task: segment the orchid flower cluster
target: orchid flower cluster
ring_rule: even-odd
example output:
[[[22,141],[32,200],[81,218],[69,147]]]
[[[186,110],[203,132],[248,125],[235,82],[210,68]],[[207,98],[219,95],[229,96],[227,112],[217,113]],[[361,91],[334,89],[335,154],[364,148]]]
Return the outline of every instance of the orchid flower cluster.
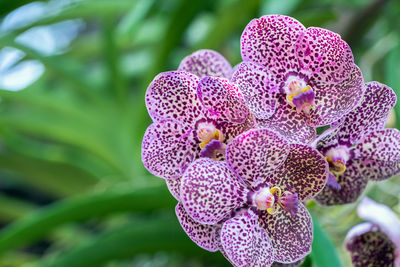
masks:
[[[395,129],[383,129],[390,111],[397,101],[391,88],[377,82],[365,83],[360,69],[355,65],[350,47],[335,33],[316,27],[306,28],[294,18],[280,15],[268,15],[251,21],[246,27],[241,38],[241,53],[243,61],[233,68],[223,56],[213,50],[200,50],[184,58],[177,71],[161,72],[149,85],[145,97],[147,109],[153,121],[144,135],[142,146],[142,159],[145,167],[153,174],[165,179],[170,192],[178,201],[175,211],[182,228],[197,245],[209,251],[219,251],[235,266],[265,266],[284,264],[297,265],[310,253],[313,236],[313,226],[310,214],[303,203],[314,198],[320,205],[334,205],[354,202],[362,193],[368,181],[381,181],[400,173],[400,132]],[[328,125],[329,129],[317,137],[316,128]]]

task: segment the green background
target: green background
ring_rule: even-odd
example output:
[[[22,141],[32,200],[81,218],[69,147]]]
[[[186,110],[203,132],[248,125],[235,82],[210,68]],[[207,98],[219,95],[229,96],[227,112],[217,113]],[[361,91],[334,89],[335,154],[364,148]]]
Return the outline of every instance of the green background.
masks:
[[[0,29],[0,51],[14,48],[20,51],[22,56],[0,72],[3,78],[31,62],[41,65],[44,73],[36,80],[20,90],[12,91],[0,87],[0,266],[230,266],[220,253],[211,253],[198,248],[182,231],[174,212],[175,201],[170,195],[163,180],[149,174],[143,167],[140,156],[141,139],[150,121],[144,103],[144,94],[148,84],[157,73],[176,69],[183,57],[200,48],[216,49],[234,65],[240,62],[240,34],[251,19],[267,14],[283,14],[293,16],[307,26],[319,26],[337,32],[348,42],[367,81],[376,80],[391,86],[400,96],[400,1],[371,0],[321,0],[317,1],[276,0],[272,1],[250,0],[191,1],[179,0],[116,0],[48,1],[6,0],[0,2],[0,19],[4,25],[25,4],[41,6],[45,11],[35,19],[24,20],[13,28]],[[343,239],[348,229],[361,221],[355,213],[356,204],[337,207],[319,207],[312,201],[309,205],[315,221],[315,237],[312,254],[307,259],[303,266],[349,266],[349,257],[343,246]],[[78,30],[68,43],[54,52],[46,53],[19,39],[25,33],[43,27],[52,27],[66,21]],[[378,184],[369,183],[366,192],[369,196],[392,207],[399,215],[400,179],[395,178]],[[387,127],[400,127],[400,105],[396,105]],[[64,30],[52,30],[60,35],[55,41],[60,41]],[[36,36],[43,44],[47,40]]]

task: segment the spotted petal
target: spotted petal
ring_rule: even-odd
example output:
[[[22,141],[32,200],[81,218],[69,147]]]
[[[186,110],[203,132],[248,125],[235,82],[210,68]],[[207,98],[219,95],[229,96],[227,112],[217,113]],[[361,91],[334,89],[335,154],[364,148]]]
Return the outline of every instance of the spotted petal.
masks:
[[[384,129],[369,133],[356,145],[356,149],[360,166],[361,175],[367,177],[371,180],[376,181],[384,180],[392,177],[400,173],[400,131],[396,129]]]
[[[263,66],[258,65],[251,62],[242,62],[236,68],[231,81],[237,84],[244,96],[247,105],[252,113],[259,119],[267,119],[274,113],[276,106],[276,94],[279,89],[279,82],[275,81]]]
[[[197,93],[202,104],[208,112],[208,117],[216,118],[217,121],[221,121],[235,123],[244,123],[249,115],[249,111],[245,103],[242,93],[235,84],[231,83],[226,79],[222,78],[206,76],[200,82],[197,89]]]
[[[339,145],[338,137],[339,127],[335,127],[337,128],[330,128],[326,130],[320,135],[310,144],[311,146],[316,148],[316,149],[324,154],[329,148]],[[351,146],[345,143],[340,143],[340,145],[345,145],[349,148]]]
[[[352,69],[354,61],[350,46],[337,34],[325,29],[314,27],[309,27],[298,40],[296,44],[296,55],[299,62],[302,73],[307,75],[312,80],[323,82],[336,83],[340,82],[348,78],[348,76]]]
[[[363,100],[359,106],[337,122],[332,124],[332,127],[339,127],[337,139],[342,143],[346,143],[352,145],[356,143],[366,134],[372,131],[383,129],[391,110],[395,104],[397,99],[393,89],[383,84],[376,82],[366,83],[364,97],[363,95]]]
[[[230,78],[232,72],[232,68],[230,64],[222,55],[215,51],[206,49],[202,49],[197,51],[186,57],[182,60],[179,66],[178,70],[188,72],[196,75],[201,78],[208,76],[219,77]]]
[[[360,202],[357,208],[357,213],[359,217],[363,219],[373,223],[379,226],[380,230],[388,236],[392,241],[396,247],[400,248],[400,219],[388,206],[378,203],[367,197],[364,197]],[[400,264],[400,257],[399,259],[398,259]]]
[[[264,129],[254,129],[243,133],[231,141],[228,145],[226,151],[226,160],[231,169],[249,184],[253,184],[258,178],[263,177],[281,165],[284,161],[288,153],[288,143],[286,139],[274,132]]]
[[[290,17],[279,15],[268,15],[257,19],[253,19],[246,27],[241,37],[241,53],[243,60],[257,63],[266,67],[278,79],[283,79],[286,73],[294,70],[297,71],[299,66],[295,56],[295,44],[298,38],[302,35],[306,28],[298,21]]]
[[[192,130],[188,127],[176,121],[170,120],[163,120],[165,121],[156,122],[149,126],[145,133],[142,143],[142,161],[147,170],[154,175],[167,179],[171,179],[178,178],[189,164],[194,160],[196,146],[193,142]]]
[[[206,158],[202,158],[197,160],[186,169],[181,181],[181,191],[180,198],[188,214],[196,221],[200,223],[212,225],[220,221],[229,215],[234,210],[244,205],[248,190],[229,168],[225,162],[219,162]]]
[[[181,225],[184,230],[193,242],[194,242],[203,249],[213,252],[218,250],[218,242],[219,236],[216,235],[216,229],[218,226],[209,225],[201,224],[193,220],[187,213],[182,204],[183,203],[178,203],[175,209],[176,214]]]
[[[364,190],[368,182],[368,178],[367,178],[360,174],[357,164],[354,160],[347,161],[345,173],[336,177],[337,182],[340,186],[340,189],[335,189],[327,185],[315,198],[318,203],[322,205],[339,205],[351,203],[355,202],[360,196]]]
[[[274,250],[272,246],[271,241],[265,230],[259,226],[258,220],[258,216],[250,210],[249,211],[230,219],[224,223],[221,232],[221,242],[225,252],[232,263],[237,267],[256,266],[270,266],[274,260]]]
[[[185,72],[171,71],[162,73],[156,76],[147,89],[145,98],[146,104],[150,117],[155,121],[169,119],[177,120],[193,127],[198,118],[202,116],[202,107],[197,95],[196,89],[199,82],[199,78],[192,74]]]
[[[307,144],[311,142],[316,138],[316,134],[315,127],[310,126],[307,122],[307,118],[304,114],[296,112],[296,108],[293,108],[289,105],[286,102],[285,96],[281,95],[277,98],[278,102],[278,105],[275,112],[269,119],[265,120],[257,120],[259,127],[266,128],[277,132],[293,143],[298,143]]]
[[[175,199],[179,201],[180,199],[180,189],[181,179],[179,176],[178,178],[172,179],[166,179],[166,181],[167,187],[171,194]]]
[[[303,204],[299,203],[299,207],[298,212],[295,216],[291,216],[288,212],[281,210],[277,214],[272,215],[265,211],[262,211],[259,216],[259,221],[262,226],[267,232],[271,239],[275,252],[275,261],[283,263],[291,263],[303,258],[311,252],[311,248],[313,237],[313,225],[311,217],[309,213]]]
[[[396,248],[389,238],[374,225],[367,223],[365,224],[357,225],[349,231],[349,235],[346,238],[346,248],[350,253],[352,262],[355,267],[372,266],[395,266]]]
[[[327,181],[329,167],[324,157],[316,150],[308,146],[297,144],[292,144],[289,148],[289,153],[284,163],[270,175],[266,176],[264,182],[272,186],[279,186],[284,191],[289,191],[293,193],[297,193],[300,201],[302,201],[310,199],[323,189]]]
[[[364,82],[362,74],[360,70],[356,65],[352,65],[352,68],[346,79],[338,83],[333,83],[309,82],[315,93],[315,99],[316,109],[310,113],[307,121],[310,125],[317,126],[322,126],[330,124],[336,121],[354,109],[361,101],[364,89]],[[357,116],[361,116],[359,113]]]
[[[231,140],[240,134],[250,129],[258,127],[255,119],[253,115],[250,113],[245,122],[241,124],[232,123],[228,122],[222,122],[217,124],[217,128],[221,130],[223,133],[225,138],[224,142],[228,144]]]

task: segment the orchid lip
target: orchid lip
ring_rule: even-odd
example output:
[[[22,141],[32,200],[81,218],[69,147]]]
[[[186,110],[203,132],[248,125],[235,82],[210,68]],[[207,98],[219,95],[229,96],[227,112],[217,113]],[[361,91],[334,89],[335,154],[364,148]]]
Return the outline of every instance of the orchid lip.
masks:
[[[311,110],[315,110],[316,106],[314,102],[315,94],[314,90],[301,79],[292,77],[290,77],[286,83],[286,100],[289,105],[296,108],[297,114],[302,112],[306,115],[310,114]]]
[[[222,143],[224,140],[224,136],[222,132],[218,129],[211,123],[201,123],[198,127],[197,135],[198,137],[201,142],[199,145],[201,149],[204,149],[206,145],[212,141],[212,140],[216,140]]]
[[[346,170],[346,164],[347,162],[350,158],[350,153],[348,147],[343,145],[339,145],[331,148],[325,153],[326,160],[327,160],[329,164],[330,172],[336,175],[340,175],[344,173]]]
[[[293,216],[297,214],[299,201],[298,200],[298,194],[286,191],[282,194],[282,190],[278,187],[273,187],[271,188],[267,187],[263,187],[255,192],[251,192],[252,194],[251,199],[252,203],[251,204],[259,210],[266,210],[269,214],[273,215],[281,208],[289,213]]]

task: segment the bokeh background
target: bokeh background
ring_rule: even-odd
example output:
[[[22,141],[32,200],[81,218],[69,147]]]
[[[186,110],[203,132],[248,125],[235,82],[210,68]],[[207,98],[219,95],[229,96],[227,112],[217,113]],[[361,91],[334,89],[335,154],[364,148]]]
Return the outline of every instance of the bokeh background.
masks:
[[[148,84],[158,72],[176,69],[183,57],[200,48],[216,49],[234,65],[240,62],[239,40],[242,30],[251,19],[266,14],[286,14],[294,17],[307,26],[320,26],[339,33],[351,46],[357,63],[362,70],[366,81],[376,80],[388,84],[400,95],[400,1],[378,0],[195,0],[53,0],[47,1],[1,0],[0,8],[0,266],[230,266],[220,253],[209,253],[197,247],[182,231],[174,213],[175,201],[167,191],[164,181],[149,174],[142,165],[140,155],[141,138],[150,122],[144,103],[144,94]],[[311,202],[308,206],[313,214],[315,222],[315,240],[312,253],[303,266],[349,266],[349,257],[343,248],[343,239],[348,229],[361,221],[355,213],[356,204],[339,207],[322,208]],[[369,184],[366,193],[375,200],[388,205],[399,214],[400,179],[395,178],[378,184]],[[400,105],[397,105],[387,126],[400,128]]]

